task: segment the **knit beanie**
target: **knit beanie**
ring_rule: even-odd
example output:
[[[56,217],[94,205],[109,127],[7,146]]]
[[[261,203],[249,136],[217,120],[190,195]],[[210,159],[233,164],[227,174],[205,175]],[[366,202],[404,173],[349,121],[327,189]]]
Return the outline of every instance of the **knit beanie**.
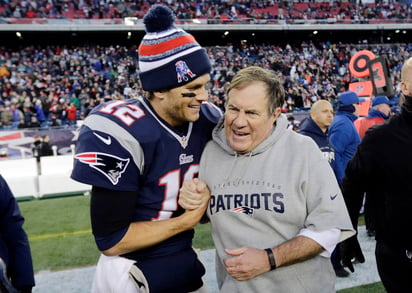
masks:
[[[138,49],[139,61],[139,75],[142,86],[145,91],[159,91],[179,87],[194,80],[202,75],[211,71],[211,64],[205,49],[200,46],[192,35],[174,25],[175,16],[170,8],[164,5],[153,5],[146,14],[143,20],[146,32]]]

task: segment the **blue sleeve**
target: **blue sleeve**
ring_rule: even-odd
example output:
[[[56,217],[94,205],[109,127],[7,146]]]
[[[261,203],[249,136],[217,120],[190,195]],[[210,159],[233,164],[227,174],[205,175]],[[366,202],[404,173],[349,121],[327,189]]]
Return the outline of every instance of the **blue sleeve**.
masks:
[[[111,248],[123,238],[127,231],[131,222],[133,222],[133,218],[135,211],[137,196],[135,192],[125,191],[116,191],[97,187],[93,187],[92,190],[90,206],[91,222],[93,233],[98,249],[102,251]]]
[[[212,122],[213,124],[217,124],[223,115],[222,111],[217,106],[213,104],[208,102],[203,102],[202,105],[201,109],[203,114],[204,114],[208,121]]]
[[[335,164],[334,168],[335,174],[339,184],[341,184],[343,178],[346,165],[344,158],[344,154],[346,147],[348,140],[349,142],[350,131],[344,127],[344,125],[338,122],[334,127],[330,129],[330,142],[335,151]]]
[[[84,125],[81,129],[76,147],[76,153],[74,157],[74,165],[71,178],[77,181],[94,186],[97,186],[114,190],[121,190],[136,191],[139,185],[138,180],[140,172],[134,162],[131,155],[113,135],[99,131],[95,131]]]
[[[11,278],[12,283],[16,288],[29,287],[33,287],[35,283],[32,260],[28,238],[23,228],[24,219],[21,213],[16,200],[4,178],[0,174],[0,235],[0,255],[6,264],[8,272]]]

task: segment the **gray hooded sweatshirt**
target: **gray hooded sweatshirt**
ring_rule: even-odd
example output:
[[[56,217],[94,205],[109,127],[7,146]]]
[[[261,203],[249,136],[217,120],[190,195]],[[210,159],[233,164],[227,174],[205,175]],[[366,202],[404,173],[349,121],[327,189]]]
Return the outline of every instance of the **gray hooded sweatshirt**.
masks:
[[[320,232],[336,228],[340,230],[340,242],[355,234],[339,187],[331,167],[313,140],[288,129],[286,117],[282,114],[278,118],[271,134],[250,153],[238,154],[229,146],[226,138],[222,119],[213,131],[213,140],[207,144],[201,159],[199,176],[211,189],[211,198],[207,213],[211,223],[213,240],[216,248],[216,270],[218,285],[221,291],[226,293],[242,292],[246,293],[287,292],[311,292],[315,293],[335,291],[335,275],[329,258],[320,255],[299,263],[278,268],[247,281],[237,281],[227,274],[222,260],[231,257],[224,252],[225,248],[253,247],[262,249],[277,246],[297,236],[302,229]]]

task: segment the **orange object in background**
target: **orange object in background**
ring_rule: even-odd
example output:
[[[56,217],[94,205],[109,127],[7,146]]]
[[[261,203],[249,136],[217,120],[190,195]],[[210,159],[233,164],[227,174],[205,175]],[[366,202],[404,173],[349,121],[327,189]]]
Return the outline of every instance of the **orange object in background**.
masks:
[[[373,94],[373,87],[372,82],[368,80],[368,81],[357,82],[351,83],[349,85],[349,89],[350,91],[354,91],[359,97],[360,98],[364,98],[365,100],[366,101],[360,103],[359,116],[367,116],[370,108],[372,96]]]
[[[355,77],[360,78],[369,77],[370,75],[370,71],[368,65],[369,61],[370,61],[376,58],[375,54],[372,52],[368,50],[362,50],[357,53],[350,59],[349,66],[350,73]]]

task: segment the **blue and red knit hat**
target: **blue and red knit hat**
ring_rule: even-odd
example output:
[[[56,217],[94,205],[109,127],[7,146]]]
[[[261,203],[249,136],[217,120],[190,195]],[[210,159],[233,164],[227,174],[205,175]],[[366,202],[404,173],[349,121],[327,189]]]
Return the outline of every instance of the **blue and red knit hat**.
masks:
[[[190,82],[202,75],[211,71],[211,64],[206,51],[197,42],[194,37],[182,29],[175,27],[174,24],[175,17],[171,9],[163,5],[154,5],[148,11],[143,20],[146,30],[146,34],[143,38],[138,50],[139,58],[139,74],[142,86],[145,91],[158,91],[178,87]]]

